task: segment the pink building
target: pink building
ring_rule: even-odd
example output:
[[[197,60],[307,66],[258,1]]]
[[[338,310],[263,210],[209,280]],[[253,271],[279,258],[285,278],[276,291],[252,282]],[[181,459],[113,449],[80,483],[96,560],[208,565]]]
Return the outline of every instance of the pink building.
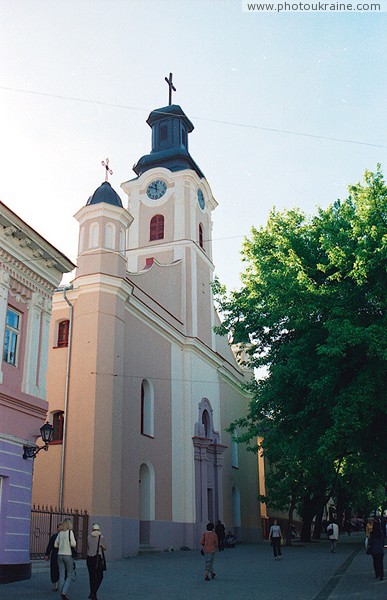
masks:
[[[33,459],[23,459],[23,445],[35,445],[41,427],[46,419],[48,405],[46,401],[46,376],[50,317],[52,296],[64,273],[72,270],[74,266],[68,259],[30,227],[0,201],[0,337],[2,352],[0,364],[0,584],[30,577],[30,559],[29,555],[31,499]]]
[[[261,536],[257,457],[236,445],[226,428],[235,419],[244,415],[251,397],[242,385],[253,376],[239,365],[226,339],[215,334],[214,328],[219,322],[213,303],[212,214],[218,205],[203,173],[188,152],[188,138],[194,127],[179,105],[172,105],[153,111],[147,121],[152,130],[152,150],[134,165],[135,177],[120,185],[127,196],[125,205],[108,181],[101,184],[75,216],[79,224],[79,243],[76,276],[70,289],[55,293],[49,340],[48,390],[49,417],[57,432],[55,442],[36,464],[33,493],[34,502],[86,510],[101,525],[109,545],[109,558],[121,558],[137,552],[142,548],[197,547],[200,534],[208,520],[222,519],[228,528],[235,531],[239,540],[254,541]],[[46,472],[50,472],[50,487],[47,486]]]

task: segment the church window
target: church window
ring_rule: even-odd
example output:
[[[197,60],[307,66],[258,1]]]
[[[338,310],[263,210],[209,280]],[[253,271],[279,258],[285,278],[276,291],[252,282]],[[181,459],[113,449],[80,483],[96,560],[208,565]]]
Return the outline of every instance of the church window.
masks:
[[[90,225],[89,234],[89,247],[91,248],[95,248],[99,246],[99,224],[94,222]]]
[[[107,248],[114,249],[115,247],[115,226],[111,223],[107,223],[105,227],[105,247]]]
[[[237,468],[239,468],[239,462],[238,447],[238,443],[234,440],[232,440],[232,467]]]
[[[11,365],[16,366],[17,364],[17,359],[21,329],[21,314],[16,311],[12,308],[8,307],[6,319],[3,353],[3,360]]]
[[[168,126],[166,125],[160,125],[160,141],[166,141],[168,137]]]
[[[148,257],[150,258],[146,258],[146,260],[145,269],[149,269],[153,264],[154,262],[154,258],[152,257]]]
[[[182,131],[182,144],[186,149],[187,147],[188,138],[187,136],[187,132],[185,128],[183,128]]]
[[[63,441],[63,437],[64,415],[64,411],[55,411],[52,415],[53,436],[52,441],[53,442],[59,443]]]
[[[68,345],[69,333],[69,320],[64,320],[58,323],[58,332],[57,347],[67,347]]]
[[[210,423],[210,418],[209,414],[207,410],[204,410],[202,414],[202,423],[204,427],[204,434],[207,438],[210,432],[210,427],[211,421]]]
[[[125,255],[125,230],[121,228],[119,232],[119,250],[121,254]]]
[[[201,223],[199,225],[199,244],[202,249],[204,249],[204,242],[203,231],[203,227]]]
[[[81,227],[80,231],[79,242],[79,252],[82,253],[84,249],[85,243],[85,227]]]
[[[141,434],[146,436],[153,437],[154,435],[154,398],[153,389],[151,385],[148,380],[143,380],[141,386]]]
[[[150,241],[152,241],[159,240],[164,238],[164,216],[159,214],[152,217],[152,218],[150,222]]]
[[[241,503],[240,492],[238,488],[233,486],[232,491],[232,503],[233,515],[234,527],[240,527],[241,525]]]

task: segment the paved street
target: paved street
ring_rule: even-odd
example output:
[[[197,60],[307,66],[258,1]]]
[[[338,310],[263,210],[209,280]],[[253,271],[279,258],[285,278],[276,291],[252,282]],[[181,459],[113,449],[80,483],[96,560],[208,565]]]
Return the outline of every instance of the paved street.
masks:
[[[257,599],[262,600],[387,600],[387,581],[375,580],[372,567],[372,558],[365,554],[362,535],[349,537],[341,536],[336,553],[331,554],[328,541],[314,542],[305,546],[298,545],[291,548],[283,548],[283,558],[280,562],[273,559],[270,546],[267,542],[256,545],[240,545],[236,548],[217,553],[215,561],[216,578],[208,583],[204,581],[203,559],[198,551],[185,551],[148,554],[110,563],[98,595],[99,600],[118,600],[125,599],[146,600],[202,600],[207,597],[231,600]],[[35,565],[32,580],[0,586],[0,600],[39,600],[43,598],[60,599],[59,594],[52,594],[47,565]],[[86,600],[89,592],[87,572],[84,561],[78,561],[77,580],[70,588],[69,600]]]

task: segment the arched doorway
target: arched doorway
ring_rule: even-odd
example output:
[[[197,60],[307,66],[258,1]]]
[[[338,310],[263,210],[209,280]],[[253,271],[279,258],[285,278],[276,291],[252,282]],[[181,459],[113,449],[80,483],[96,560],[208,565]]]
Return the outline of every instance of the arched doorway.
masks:
[[[150,524],[155,518],[155,479],[153,465],[144,463],[140,465],[139,478],[139,523],[140,545],[150,544]]]

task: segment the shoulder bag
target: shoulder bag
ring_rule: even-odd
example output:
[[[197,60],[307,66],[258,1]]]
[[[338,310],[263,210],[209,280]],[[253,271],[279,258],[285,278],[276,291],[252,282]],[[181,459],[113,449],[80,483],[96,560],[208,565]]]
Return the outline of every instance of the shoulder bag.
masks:
[[[100,540],[101,536],[99,535],[98,539],[97,550],[95,568],[96,571],[106,571],[106,561],[103,548],[101,546],[101,554],[99,553],[100,545]]]
[[[77,560],[78,558],[78,553],[76,549],[76,548],[71,546],[71,539],[70,530],[68,531],[69,535],[69,542],[71,550],[71,553],[74,560]]]

